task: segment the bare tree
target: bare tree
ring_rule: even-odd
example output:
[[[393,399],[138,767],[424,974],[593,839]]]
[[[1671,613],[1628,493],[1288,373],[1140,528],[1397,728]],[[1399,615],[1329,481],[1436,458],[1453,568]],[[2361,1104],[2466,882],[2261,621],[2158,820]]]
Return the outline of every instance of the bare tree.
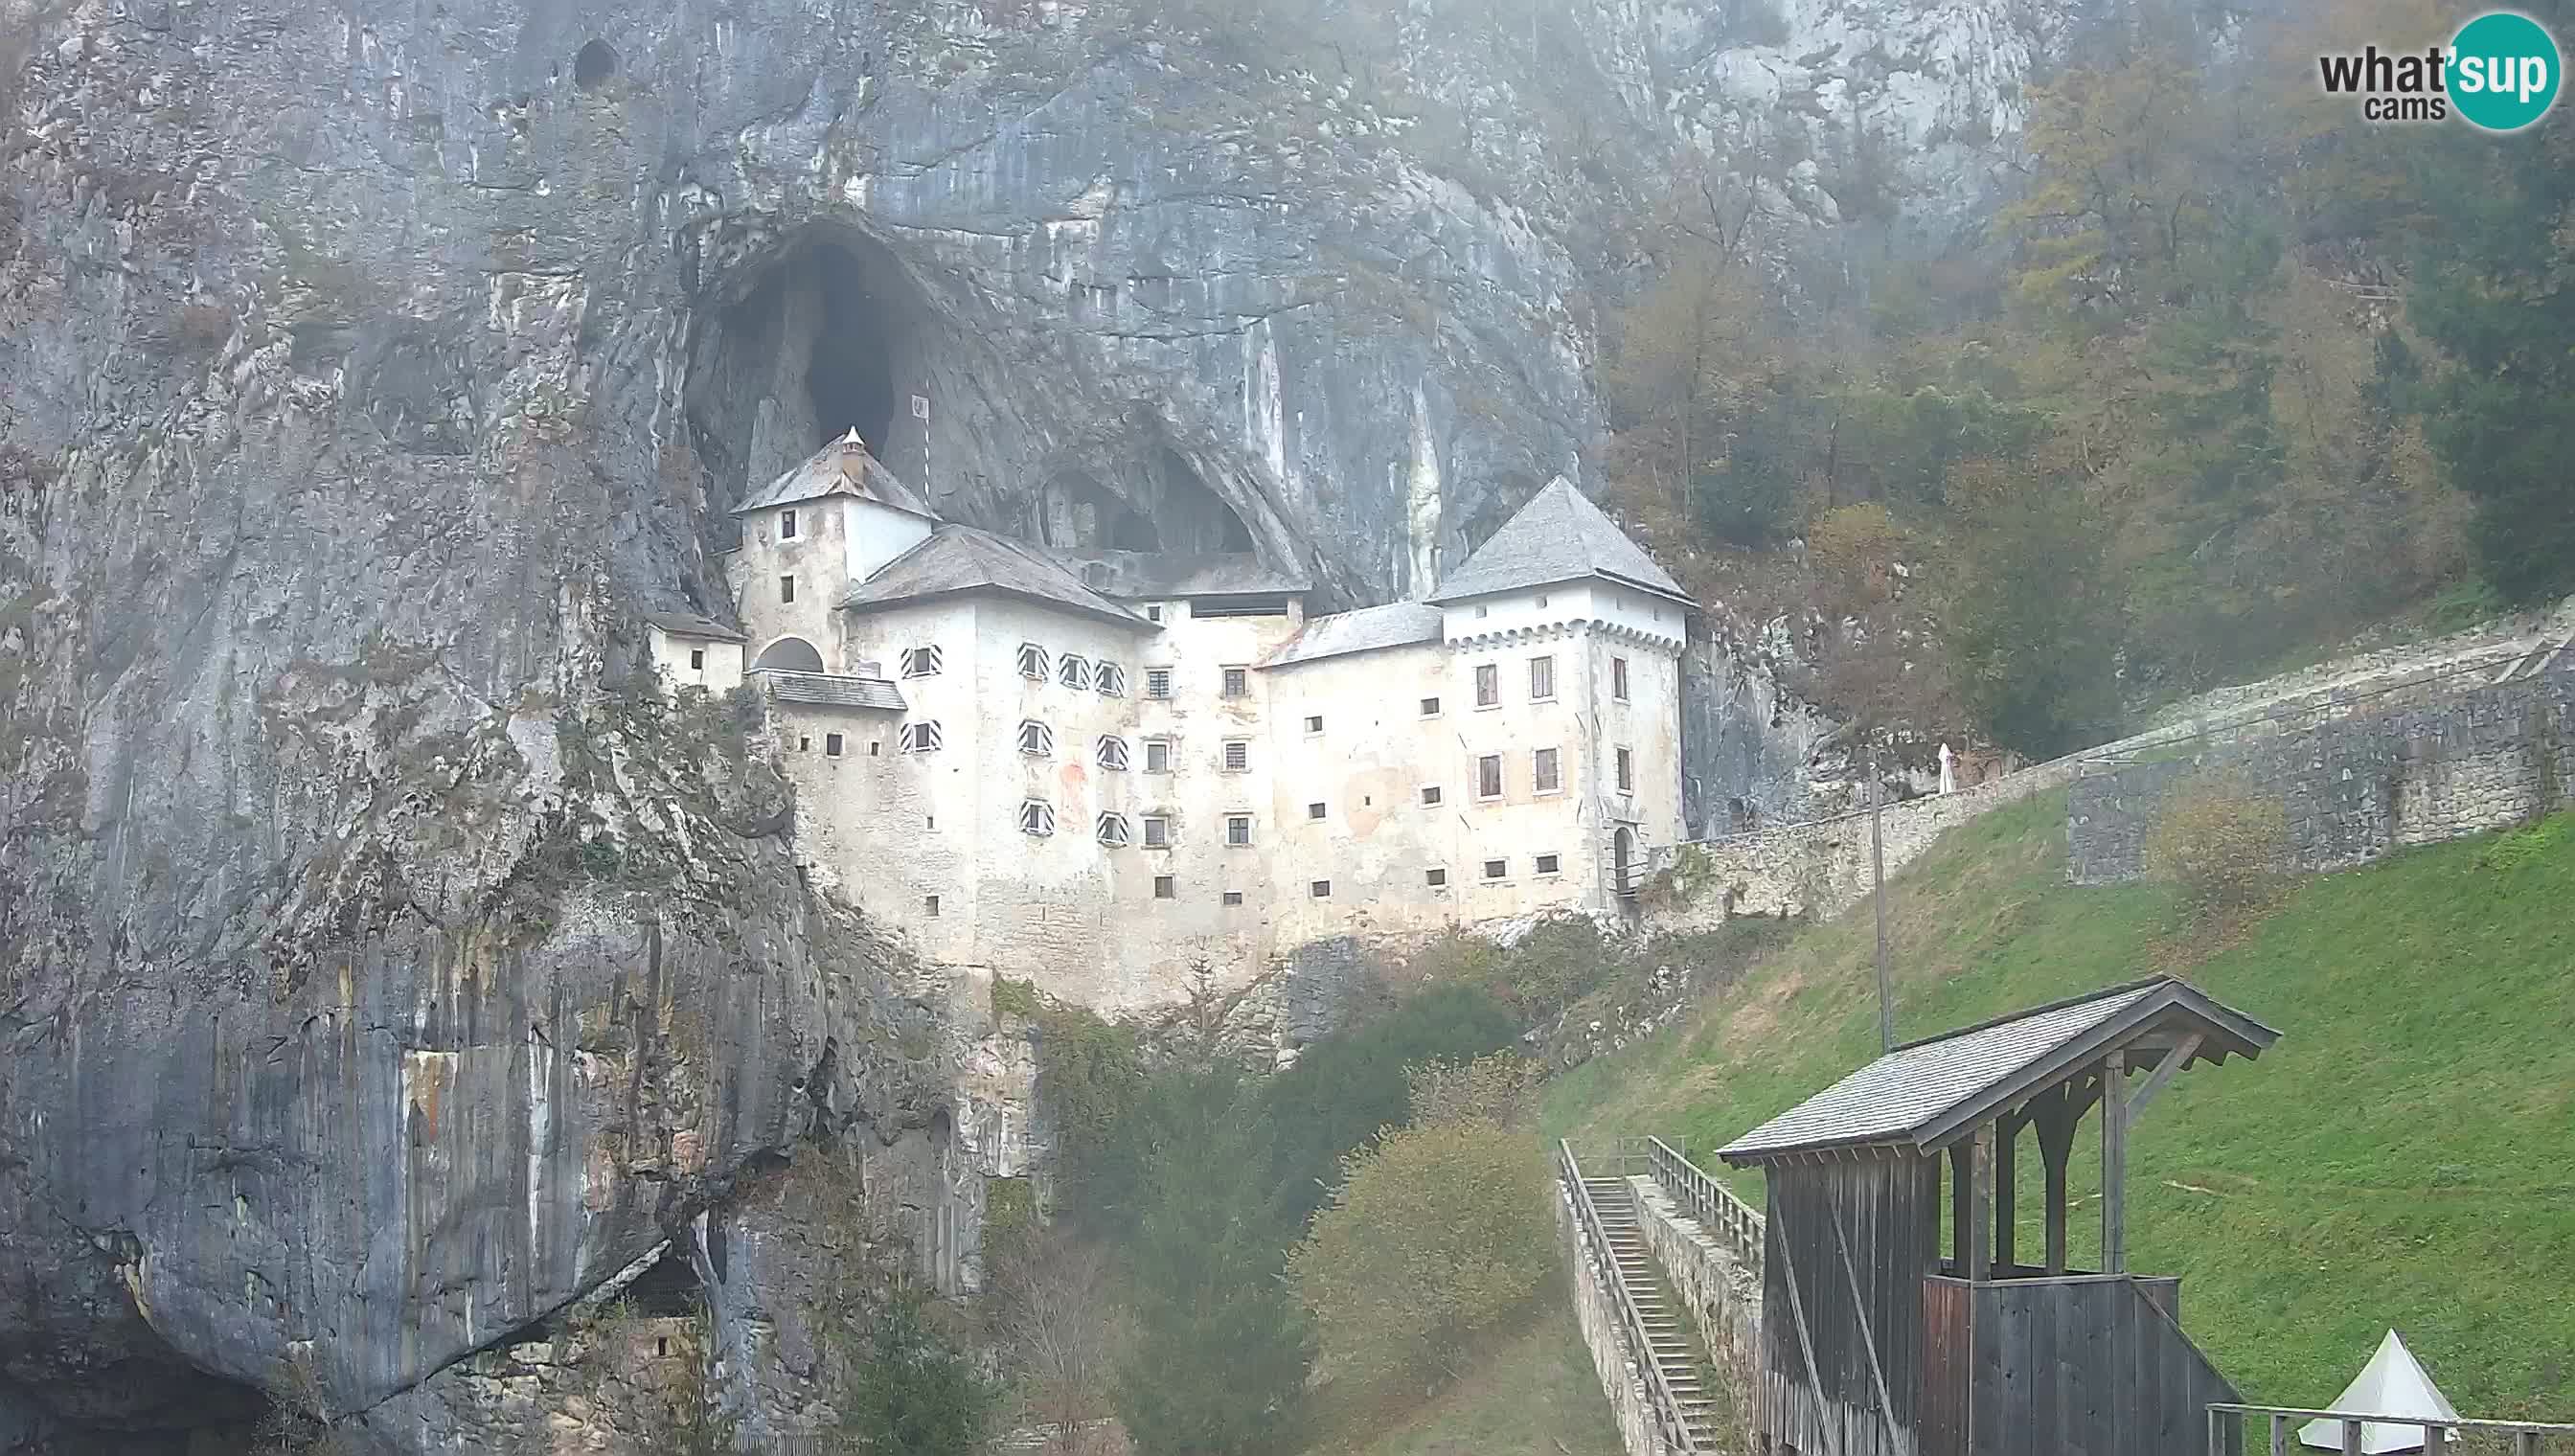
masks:
[[[1047,1450],[1069,1455],[1082,1449],[1084,1431],[1106,1411],[1117,1346],[1117,1320],[1110,1293],[1108,1258],[1104,1250],[1061,1231],[1033,1229],[994,1254],[993,1316],[1026,1391],[1031,1415],[1047,1429]]]

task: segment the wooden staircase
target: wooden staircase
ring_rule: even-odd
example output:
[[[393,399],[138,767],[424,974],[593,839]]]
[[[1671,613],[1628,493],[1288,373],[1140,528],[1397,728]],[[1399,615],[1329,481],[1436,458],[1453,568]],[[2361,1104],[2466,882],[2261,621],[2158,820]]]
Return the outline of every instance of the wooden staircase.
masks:
[[[1690,1452],[1720,1451],[1719,1434],[1725,1427],[1706,1363],[1700,1356],[1682,1313],[1676,1307],[1637,1226],[1633,1188],[1626,1177],[1585,1177],[1581,1180],[1596,1213],[1619,1278],[1645,1330],[1650,1360],[1678,1406]]]

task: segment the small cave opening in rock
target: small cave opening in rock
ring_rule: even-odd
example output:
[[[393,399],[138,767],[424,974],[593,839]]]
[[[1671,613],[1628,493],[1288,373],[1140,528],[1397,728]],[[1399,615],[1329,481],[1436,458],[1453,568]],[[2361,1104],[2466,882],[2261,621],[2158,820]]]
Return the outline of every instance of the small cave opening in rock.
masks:
[[[704,1288],[690,1258],[676,1247],[668,1250],[630,1283],[622,1293],[637,1315],[653,1318],[687,1317],[698,1313],[704,1301]]]
[[[884,246],[854,233],[836,231],[803,239],[763,264],[745,289],[721,291],[736,301],[700,313],[692,341],[686,401],[698,453],[729,499],[738,499],[806,459],[823,443],[855,429],[873,453],[899,477],[922,486],[927,422],[911,401],[928,398],[937,319],[920,287]]]
[[[1087,470],[1060,471],[1038,494],[1035,536],[1040,545],[1062,550],[1189,554],[1248,553],[1256,549],[1247,523],[1175,449],[1158,445],[1141,462],[1115,474],[1120,486],[1115,490]]]
[[[575,58],[574,81],[577,88],[589,92],[614,77],[619,69],[618,53],[602,39],[592,39],[580,48]]]

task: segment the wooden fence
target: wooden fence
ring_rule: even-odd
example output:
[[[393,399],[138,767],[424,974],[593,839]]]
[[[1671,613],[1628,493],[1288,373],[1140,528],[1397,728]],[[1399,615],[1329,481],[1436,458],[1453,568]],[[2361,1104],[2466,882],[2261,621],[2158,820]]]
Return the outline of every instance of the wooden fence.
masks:
[[[1649,1173],[1669,1196],[1712,1234],[1724,1240],[1735,1255],[1756,1272],[1762,1267],[1764,1217],[1659,1137],[1648,1138],[1647,1160]]]
[[[2340,1444],[2345,1452],[2360,1452],[2365,1424],[2411,1426],[2417,1423],[2374,1413],[2290,1408],[2233,1403],[2212,1403],[2208,1408],[2209,1452],[2218,1456],[2236,1448],[2251,1456],[2266,1451],[2272,1456],[2291,1456],[2304,1449],[2298,1442],[2295,1428],[2318,1418],[2341,1423]],[[2421,1423],[2423,1451],[2437,1454],[2445,1449],[2445,1431],[2465,1436],[2490,1435],[2498,1442],[2509,1437],[2513,1456],[2541,1456],[2543,1436],[2575,1437],[2575,1425],[2529,1422],[2463,1419]],[[2257,1446],[2248,1438],[2257,1422],[2267,1428],[2267,1445]],[[2553,1450],[2575,1449],[2575,1443],[2559,1442]]]

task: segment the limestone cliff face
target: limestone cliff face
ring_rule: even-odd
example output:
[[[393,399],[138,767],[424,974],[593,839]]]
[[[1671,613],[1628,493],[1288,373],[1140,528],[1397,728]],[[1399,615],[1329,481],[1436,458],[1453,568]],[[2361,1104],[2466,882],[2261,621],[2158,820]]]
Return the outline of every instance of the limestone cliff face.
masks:
[[[1376,11],[1394,45],[1345,55],[1325,0],[1292,59],[1246,54],[1214,0],[1143,12],[1108,0],[405,1],[0,0],[0,38],[34,37],[23,76],[0,79],[0,1449],[159,1450],[291,1396],[351,1421],[387,1450],[491,1449],[490,1361],[666,1241],[710,1267],[697,1214],[728,1208],[748,1170],[827,1136],[908,1147],[974,1082],[927,986],[865,925],[806,891],[780,832],[793,805],[718,704],[676,710],[628,684],[647,607],[720,612],[726,507],[832,430],[854,426],[953,516],[1058,544],[1174,549],[1257,544],[1354,604],[1409,594],[1554,472],[1589,482],[1604,418],[1589,379],[1602,308],[1636,266],[1622,228],[1686,144],[1715,145],[1787,217],[1781,277],[1832,266],[1852,228],[1940,230],[1973,213],[2022,72],[2059,22],[2032,0],[1521,6],[1432,0]],[[1801,747],[1728,707],[1776,699],[1738,674],[1702,694],[1698,801],[1778,801]],[[793,1267],[769,1245],[734,1269]]]

